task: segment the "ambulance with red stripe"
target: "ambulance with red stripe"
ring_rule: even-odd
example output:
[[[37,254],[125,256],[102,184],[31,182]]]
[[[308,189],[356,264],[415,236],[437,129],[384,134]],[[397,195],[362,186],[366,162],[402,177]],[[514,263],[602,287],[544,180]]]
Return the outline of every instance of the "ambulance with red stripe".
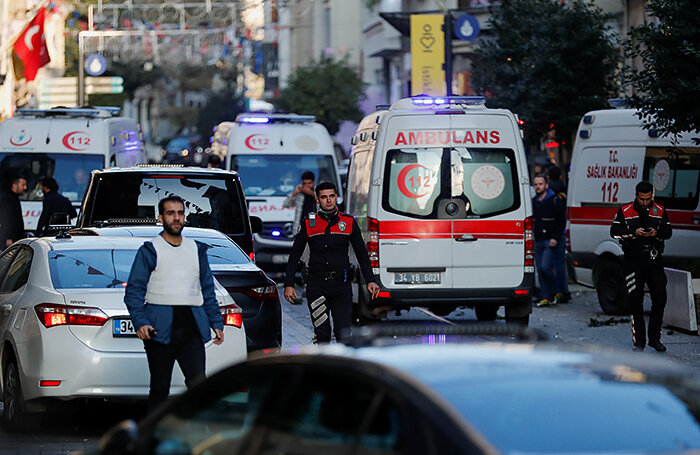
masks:
[[[610,226],[619,207],[634,200],[636,183],[644,179],[653,184],[655,201],[663,205],[668,212],[673,230],[673,237],[665,242],[664,261],[666,267],[698,271],[700,267],[700,218],[699,203],[700,147],[694,144],[692,138],[700,137],[700,131],[672,137],[661,137],[655,129],[643,129],[636,110],[623,108],[588,112],[581,120],[577,134],[569,177],[567,205],[567,229],[569,258],[575,281],[596,288],[601,307],[607,314],[629,314],[622,262],[623,253],[619,242],[610,237]]]
[[[0,181],[4,185],[11,176],[18,175],[27,178],[27,192],[20,197],[25,230],[32,231],[36,229],[41,214],[43,195],[40,180],[44,177],[52,177],[59,183],[59,192],[79,208],[91,171],[108,167],[130,167],[147,162],[141,127],[134,119],[119,116],[121,109],[112,107],[91,107],[84,108],[19,109],[15,112],[15,116],[0,123]]]
[[[483,97],[430,97],[420,96],[399,100],[391,106],[383,106],[362,120],[352,140],[353,145],[346,196],[346,211],[357,219],[365,237],[373,269],[381,289],[380,298],[370,301],[362,281],[354,288],[360,317],[365,319],[381,317],[386,310],[422,306],[439,315],[448,314],[460,305],[474,307],[478,320],[496,319],[499,307],[504,306],[507,319],[527,324],[531,310],[531,290],[534,281],[532,221],[528,174],[521,133],[515,116],[507,110],[485,108]]]

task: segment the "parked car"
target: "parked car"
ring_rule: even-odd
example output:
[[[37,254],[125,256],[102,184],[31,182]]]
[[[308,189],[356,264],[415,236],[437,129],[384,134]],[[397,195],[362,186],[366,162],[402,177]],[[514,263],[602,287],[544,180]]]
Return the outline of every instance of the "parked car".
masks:
[[[283,354],[252,359],[225,370],[145,418],[142,423],[124,422],[101,440],[99,453],[146,454],[174,453],[245,454],[293,453],[298,454],[422,454],[569,453],[661,453],[682,452],[700,448],[700,426],[697,418],[700,407],[700,384],[694,371],[649,354],[591,349],[579,350],[559,344],[488,342],[455,343],[443,333],[423,336],[422,342],[353,348],[338,344],[310,347],[294,354]]]
[[[249,352],[253,350],[282,347],[282,322],[280,301],[275,282],[253,263],[245,253],[226,235],[211,229],[184,227],[183,235],[205,244],[209,247],[207,252],[213,275],[226,289],[237,305],[242,308],[247,338],[247,345]],[[163,230],[161,226],[121,226],[117,227],[75,229],[70,231],[71,235],[98,235],[140,237],[146,239],[153,238]]]
[[[175,194],[184,199],[187,226],[217,229],[235,241],[253,260],[253,233],[262,231],[262,220],[257,217],[250,217],[238,173],[217,169],[187,168],[176,166],[142,166],[131,168],[96,170],[91,173],[87,189],[82,201],[81,213],[76,227],[100,227],[139,223],[154,224],[156,220],[158,202],[164,197]]]
[[[147,398],[149,390],[149,371],[142,341],[137,338],[123,299],[127,279],[137,250],[143,243],[142,239],[119,237],[72,237],[64,235],[54,238],[47,237],[21,240],[0,254],[0,371],[2,379],[3,421],[9,428],[20,428],[25,422],[28,412],[42,410],[51,400]],[[217,347],[211,342],[206,344],[207,374],[211,374],[246,358],[245,330],[242,323],[241,310],[217,281],[216,296],[220,306],[224,323],[225,343]],[[175,394],[185,391],[184,378],[177,368],[173,374],[171,391]]]

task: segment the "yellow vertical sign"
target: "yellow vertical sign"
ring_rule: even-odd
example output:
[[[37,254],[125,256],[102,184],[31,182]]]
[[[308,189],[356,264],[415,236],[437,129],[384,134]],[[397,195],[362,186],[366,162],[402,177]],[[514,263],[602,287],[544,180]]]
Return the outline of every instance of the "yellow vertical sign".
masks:
[[[410,17],[412,66],[411,74],[412,80],[412,95],[424,94],[434,96],[445,95],[445,73],[443,67],[445,56],[445,44],[443,28],[444,15],[437,15],[417,14]]]

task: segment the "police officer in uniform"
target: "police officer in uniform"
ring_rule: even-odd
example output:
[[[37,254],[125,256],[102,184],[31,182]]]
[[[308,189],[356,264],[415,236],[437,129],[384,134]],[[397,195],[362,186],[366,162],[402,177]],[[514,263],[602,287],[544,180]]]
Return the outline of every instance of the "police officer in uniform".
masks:
[[[667,279],[664,270],[662,255],[664,248],[664,240],[671,238],[672,231],[667,212],[663,206],[653,201],[653,187],[650,182],[642,181],[636,185],[636,199],[632,202],[619,208],[611,227],[611,236],[620,240],[623,249],[626,281],[632,312],[632,331],[635,350],[643,350],[646,343],[645,325],[643,310],[644,284],[648,286],[652,302],[652,308],[649,322],[648,345],[661,353],[667,350],[661,342],[662,322],[667,298],[666,289]]]
[[[380,289],[375,280],[365,245],[359,228],[352,216],[339,212],[337,205],[337,189],[333,183],[322,182],[315,189],[316,198],[320,209],[315,213],[310,213],[301,225],[291,250],[286,273],[284,294],[287,301],[291,303],[299,297],[294,288],[294,278],[298,262],[307,243],[310,249],[309,272],[306,294],[317,343],[331,342],[331,315],[333,322],[333,333],[338,341],[343,330],[351,327],[352,301],[351,281],[353,269],[349,265],[348,248],[351,244],[372,298],[376,298]]]

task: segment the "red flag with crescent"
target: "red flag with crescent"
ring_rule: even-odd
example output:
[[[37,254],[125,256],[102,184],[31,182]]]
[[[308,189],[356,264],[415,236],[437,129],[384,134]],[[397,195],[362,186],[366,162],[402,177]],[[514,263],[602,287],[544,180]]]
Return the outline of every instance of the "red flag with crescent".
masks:
[[[44,31],[45,9],[43,6],[34,18],[16,40],[13,47],[17,55],[21,60],[24,66],[24,75],[27,81],[34,80],[39,69],[50,62],[50,58],[46,42]]]

